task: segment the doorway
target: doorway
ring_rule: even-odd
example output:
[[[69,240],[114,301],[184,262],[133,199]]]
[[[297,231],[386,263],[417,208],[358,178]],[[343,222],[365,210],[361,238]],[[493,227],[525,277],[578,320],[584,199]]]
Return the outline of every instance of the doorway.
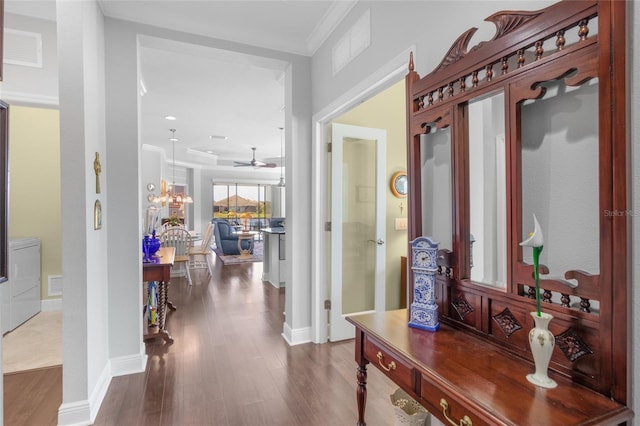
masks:
[[[331,154],[327,152],[326,143],[329,138],[329,123],[381,128],[387,131],[387,148],[384,156],[386,164],[380,174],[384,194],[381,198],[386,206],[384,221],[387,236],[383,240],[386,253],[382,262],[384,287],[383,306],[381,310],[400,308],[401,256],[407,252],[406,230],[395,228],[396,219],[406,217],[406,200],[395,198],[387,184],[394,173],[406,170],[406,130],[404,77],[406,70],[406,63],[402,66],[398,65],[396,70],[373,82],[369,81],[368,86],[340,103],[341,107],[322,116],[313,118],[316,124],[315,145],[316,174],[314,184],[314,199],[318,208],[314,208],[314,249],[313,258],[318,260],[313,265],[312,309],[313,335],[314,342],[320,343],[336,339],[333,325],[330,334],[329,323],[336,323],[330,317],[335,306],[335,292],[331,292],[331,247],[327,222],[334,221],[330,212],[331,197],[330,178],[328,173]],[[361,196],[366,193],[366,189],[360,189]],[[366,238],[374,241],[378,238]],[[332,222],[331,229],[336,229]]]
[[[25,377],[36,380],[37,371],[49,380],[50,373],[56,380],[47,382],[49,402],[41,407],[56,415],[62,394],[61,372],[62,358],[62,301],[61,297],[62,249],[59,110],[52,108],[34,106],[10,106],[9,139],[10,150],[9,205],[10,209],[9,238],[18,242],[15,249],[28,250],[29,256],[16,258],[9,278],[22,281],[28,278],[30,282],[37,282],[37,287],[23,293],[8,291],[10,283],[0,284],[4,293],[2,310],[4,335],[2,340],[3,378],[11,383],[19,382]],[[33,401],[24,385],[3,386],[4,401]],[[29,293],[30,307],[35,296],[37,309],[28,309],[24,315],[14,316],[17,307],[24,308],[23,297]],[[20,406],[8,403],[4,408],[4,415],[10,416]],[[31,242],[37,240],[37,247]]]
[[[345,319],[346,315],[371,311],[384,311],[386,302],[384,268],[385,264],[386,214],[385,183],[387,130],[334,123],[331,127],[332,142],[331,153],[331,238],[330,337],[331,342],[354,338],[355,329]]]
[[[57,109],[12,105],[10,109],[9,128],[9,161],[10,165],[9,184],[9,237],[15,244],[14,248],[15,260],[9,278],[11,282],[20,285],[8,291],[9,282],[1,284],[3,292],[3,331],[5,344],[3,356],[5,373],[62,364],[61,328],[62,312],[61,286],[62,264],[61,249],[62,243],[61,206],[59,113]]]

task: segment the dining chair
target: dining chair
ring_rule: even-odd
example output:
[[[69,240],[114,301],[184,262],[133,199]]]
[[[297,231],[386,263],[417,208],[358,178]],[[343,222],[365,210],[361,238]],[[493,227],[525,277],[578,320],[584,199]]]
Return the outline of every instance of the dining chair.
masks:
[[[167,230],[173,228],[181,228],[186,229],[185,225],[183,224],[175,225],[168,222],[164,222],[160,227],[159,233],[161,234]]]
[[[175,255],[174,264],[180,264],[185,270],[185,272],[189,285],[192,285],[192,282],[189,269],[189,250],[192,240],[190,233],[183,227],[178,226],[176,227],[170,227],[166,229],[161,233],[160,238],[163,247],[175,247]]]
[[[210,256],[212,252],[211,245],[213,239],[214,227],[214,223],[209,223],[204,232],[200,245],[196,246],[190,248],[189,253],[190,260],[189,267],[191,269],[200,269],[207,268],[209,276],[212,277],[212,269]]]

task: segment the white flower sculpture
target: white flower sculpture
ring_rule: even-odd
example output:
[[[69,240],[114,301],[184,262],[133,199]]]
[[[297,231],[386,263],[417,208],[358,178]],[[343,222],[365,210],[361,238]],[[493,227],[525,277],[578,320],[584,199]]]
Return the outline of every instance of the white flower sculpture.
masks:
[[[544,245],[544,241],[542,229],[534,213],[533,215],[534,223],[534,231],[530,233],[528,239],[520,243],[521,246],[526,247],[532,247],[533,251],[534,275],[536,289],[535,293],[536,297],[536,313],[539,318],[541,315],[540,284],[539,275],[539,257]]]
[[[544,244],[544,239],[541,226],[537,220],[535,214],[533,214],[534,224],[534,231],[530,233],[528,239],[520,243],[521,246],[530,247],[538,247],[542,248]]]

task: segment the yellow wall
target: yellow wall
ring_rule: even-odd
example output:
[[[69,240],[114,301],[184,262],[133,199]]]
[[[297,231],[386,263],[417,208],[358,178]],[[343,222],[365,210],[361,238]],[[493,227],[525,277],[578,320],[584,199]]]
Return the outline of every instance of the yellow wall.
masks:
[[[14,106],[10,106],[9,115],[9,167],[10,171],[9,194],[9,238],[36,237],[41,238],[41,269],[42,299],[48,299],[48,275],[62,275],[61,236],[60,164],[59,115],[58,110]]]
[[[387,163],[386,177],[385,181],[387,186],[386,227],[386,309],[397,309],[400,305],[400,257],[407,254],[407,230],[395,231],[395,218],[407,217],[407,200],[397,198],[390,192],[389,181],[394,173],[401,170],[406,171],[406,135],[405,84],[403,80],[374,97],[366,101],[334,120],[335,123],[347,124],[365,127],[385,129],[387,133],[386,159]],[[403,207],[401,212],[400,206],[401,202]]]

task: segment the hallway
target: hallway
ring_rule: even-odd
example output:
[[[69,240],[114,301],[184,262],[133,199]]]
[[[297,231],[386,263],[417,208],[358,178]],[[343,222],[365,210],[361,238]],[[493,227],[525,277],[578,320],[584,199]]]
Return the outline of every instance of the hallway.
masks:
[[[168,316],[167,327],[176,341],[168,346],[161,339],[146,343],[148,358],[146,373],[113,378],[94,425],[252,425],[314,425],[323,426],[354,425],[357,419],[356,396],[356,365],[353,353],[353,340],[319,345],[307,344],[290,347],[281,336],[284,305],[284,291],[261,281],[262,263],[249,263],[223,266],[216,258],[213,278],[207,283],[205,270],[193,274],[194,284],[191,288],[181,279],[175,280],[170,289],[170,298],[179,309]],[[389,397],[396,387],[375,368],[369,367],[367,419],[369,425],[393,425],[393,412]]]

